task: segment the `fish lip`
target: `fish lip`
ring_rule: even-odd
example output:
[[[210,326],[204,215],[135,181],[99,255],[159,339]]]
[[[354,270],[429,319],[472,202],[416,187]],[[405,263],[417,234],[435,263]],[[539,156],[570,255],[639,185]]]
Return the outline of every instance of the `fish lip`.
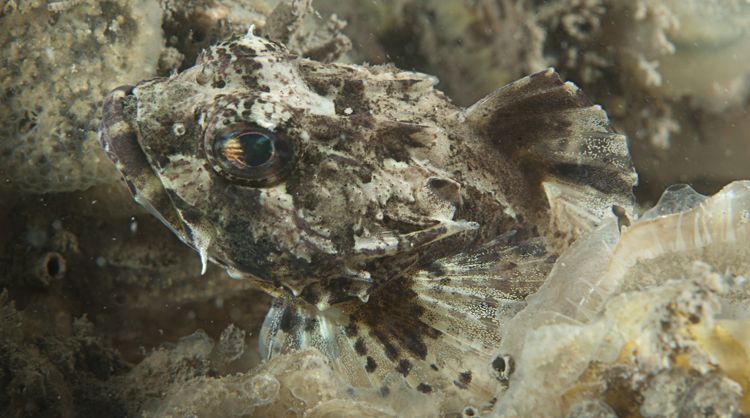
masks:
[[[114,89],[107,94],[103,100],[101,121],[100,121],[97,134],[100,145],[107,153],[109,157],[113,162],[117,161],[117,156],[113,154],[113,150],[111,150],[111,137],[110,132],[115,124],[121,122],[130,124],[124,112],[124,103],[128,96],[132,96],[135,86],[131,85],[123,85]]]

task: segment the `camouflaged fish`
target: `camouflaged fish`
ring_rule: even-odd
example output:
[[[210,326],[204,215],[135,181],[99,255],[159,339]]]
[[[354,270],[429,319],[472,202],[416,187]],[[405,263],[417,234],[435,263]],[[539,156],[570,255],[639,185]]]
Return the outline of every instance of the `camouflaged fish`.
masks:
[[[195,66],[177,74],[114,90],[105,100],[99,139],[137,199],[203,258],[224,266],[232,276],[251,280],[276,298],[263,326],[260,351],[267,357],[308,346],[319,348],[355,386],[377,386],[390,374],[402,374],[413,387],[425,393],[456,393],[474,403],[490,402],[500,381],[508,376],[508,362],[496,353],[503,323],[522,307],[524,298],[540,286],[560,250],[598,224],[613,206],[632,208],[636,178],[624,137],[612,131],[604,111],[550,68],[503,87],[467,109],[456,106],[437,89],[434,77],[393,67],[323,63],[293,55],[282,45],[251,33],[226,41],[203,52]]]

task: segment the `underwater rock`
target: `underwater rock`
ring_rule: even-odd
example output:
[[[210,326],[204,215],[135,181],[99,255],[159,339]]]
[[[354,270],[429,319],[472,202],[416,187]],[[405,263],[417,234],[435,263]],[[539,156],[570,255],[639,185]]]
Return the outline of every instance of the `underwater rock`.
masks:
[[[327,13],[336,13],[350,24],[343,30],[356,46],[350,57],[354,62],[393,63],[403,69],[413,69],[437,76],[441,81],[440,87],[459,105],[468,105],[474,103],[488,92],[523,76],[548,67],[541,55],[543,35],[519,3],[508,0],[448,1],[400,0],[384,0],[369,2],[343,2],[332,0],[315,0],[315,7]]]
[[[269,38],[283,44],[290,50],[302,56],[323,62],[335,62],[351,49],[351,40],[341,33],[347,23],[339,19],[334,12],[325,22],[312,6],[313,0],[304,0],[300,1],[282,1],[275,7],[262,28],[262,32]]]
[[[686,186],[672,188],[665,193],[657,206],[629,226],[627,219],[613,217],[592,234],[578,242],[560,257],[547,280],[537,293],[528,298],[528,305],[507,325],[499,351],[515,359],[516,367],[507,392],[499,394],[496,412],[501,416],[530,416],[561,417],[580,407],[580,402],[592,402],[608,406],[618,416],[703,416],[701,411],[713,410],[716,416],[736,416],[750,412],[750,287],[746,279],[750,273],[750,250],[746,245],[750,237],[750,182],[734,182],[712,197],[705,198]]]
[[[162,26],[166,37],[166,48],[159,64],[159,74],[167,74],[172,71],[185,69],[193,63],[200,51],[219,41],[234,34],[246,31],[249,25],[263,26],[267,17],[271,12],[273,4],[279,2],[276,0],[157,0],[164,13]],[[117,87],[113,84],[110,88]],[[133,78],[129,82],[137,80]]]
[[[156,3],[148,0],[129,1],[121,0],[100,1],[20,2],[15,9],[0,17],[0,108],[0,181],[7,186],[26,192],[55,192],[85,189],[96,184],[117,179],[95,141],[101,97],[114,86],[154,74],[163,43],[161,32],[161,11]]]
[[[747,121],[750,63],[745,57],[750,53],[750,8],[746,1],[686,0],[631,1],[615,0],[555,0],[537,2],[530,10],[543,37],[543,56],[566,77],[576,82],[595,100],[607,109],[615,127],[629,137],[631,149],[641,181],[638,196],[654,203],[664,188],[676,183],[692,183],[705,192],[714,192],[732,180],[750,177],[745,158],[750,149]]]
[[[0,415],[7,417],[27,417],[124,416],[126,411],[125,399],[115,386],[109,385],[105,381],[114,381],[129,370],[129,366],[121,360],[117,352],[103,343],[102,339],[93,335],[93,325],[84,317],[74,319],[60,312],[51,320],[45,320],[42,313],[44,309],[29,309],[19,310],[9,299],[8,291],[0,294]]]
[[[748,80],[750,73],[750,62],[744,59],[750,52],[750,6],[742,0],[668,0],[650,1],[596,0],[592,1],[558,0],[541,5],[536,18],[549,34],[545,50],[560,66],[579,70],[583,83],[590,83],[615,71],[620,71],[619,77],[630,78],[649,96],[676,101],[686,98],[696,107],[716,114],[730,106],[742,104],[750,91]]]
[[[212,267],[201,277],[199,256],[172,237],[171,233],[150,215],[141,213],[134,203],[128,202],[118,208],[119,194],[108,194],[102,185],[85,192],[23,196],[8,206],[0,236],[0,289],[9,288],[11,297],[25,309],[28,303],[60,305],[60,310],[79,317],[84,311],[96,326],[98,335],[106,335],[108,340],[129,361],[139,361],[142,357],[142,347],[153,347],[203,328],[216,339],[230,321],[242,325],[242,331],[256,333],[269,304],[269,298],[243,281],[231,280],[220,269]]]

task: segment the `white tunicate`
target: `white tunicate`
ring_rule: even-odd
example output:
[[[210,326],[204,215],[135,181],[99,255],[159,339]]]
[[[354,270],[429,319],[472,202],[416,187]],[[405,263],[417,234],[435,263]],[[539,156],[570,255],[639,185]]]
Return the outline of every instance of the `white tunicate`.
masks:
[[[750,270],[749,254],[750,227],[741,214],[750,208],[750,181],[733,182],[713,196],[703,197],[686,186],[670,188],[655,207],[628,226],[621,226],[613,215],[605,220],[599,228],[577,242],[560,256],[543,287],[528,299],[528,305],[505,326],[499,352],[510,353],[517,366],[511,378],[508,391],[500,396],[496,411],[502,416],[534,412],[534,416],[563,417],[563,394],[579,385],[586,385],[587,371],[594,362],[601,371],[614,364],[632,368],[646,377],[672,370],[671,359],[678,351],[685,357],[686,367],[700,374],[716,369],[714,363],[739,364],[728,347],[744,338],[733,330],[745,328],[750,317],[750,288],[741,280]],[[714,337],[720,314],[723,338]],[[690,385],[697,385],[695,376],[690,375]],[[649,411],[664,409],[647,405]],[[711,340],[699,345],[695,339]],[[725,377],[735,373],[727,369]],[[722,353],[717,360],[716,349]]]
[[[261,375],[254,376],[249,383],[249,392],[252,396],[253,401],[258,405],[265,405],[275,400],[278,395],[280,385],[277,379],[272,376],[264,374],[259,374]]]

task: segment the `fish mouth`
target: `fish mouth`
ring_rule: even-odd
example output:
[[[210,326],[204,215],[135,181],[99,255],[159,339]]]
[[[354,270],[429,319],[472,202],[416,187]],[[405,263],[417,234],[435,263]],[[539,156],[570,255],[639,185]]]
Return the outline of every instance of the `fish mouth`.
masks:
[[[101,146],[110,160],[114,163],[131,192],[135,201],[160,220],[168,227],[183,241],[190,245],[189,232],[185,230],[183,223],[170,197],[161,180],[151,165],[146,154],[141,147],[139,139],[141,134],[134,117],[135,107],[130,104],[135,100],[135,86],[125,85],[114,89],[105,98],[103,102],[101,122],[98,131],[98,139]]]

